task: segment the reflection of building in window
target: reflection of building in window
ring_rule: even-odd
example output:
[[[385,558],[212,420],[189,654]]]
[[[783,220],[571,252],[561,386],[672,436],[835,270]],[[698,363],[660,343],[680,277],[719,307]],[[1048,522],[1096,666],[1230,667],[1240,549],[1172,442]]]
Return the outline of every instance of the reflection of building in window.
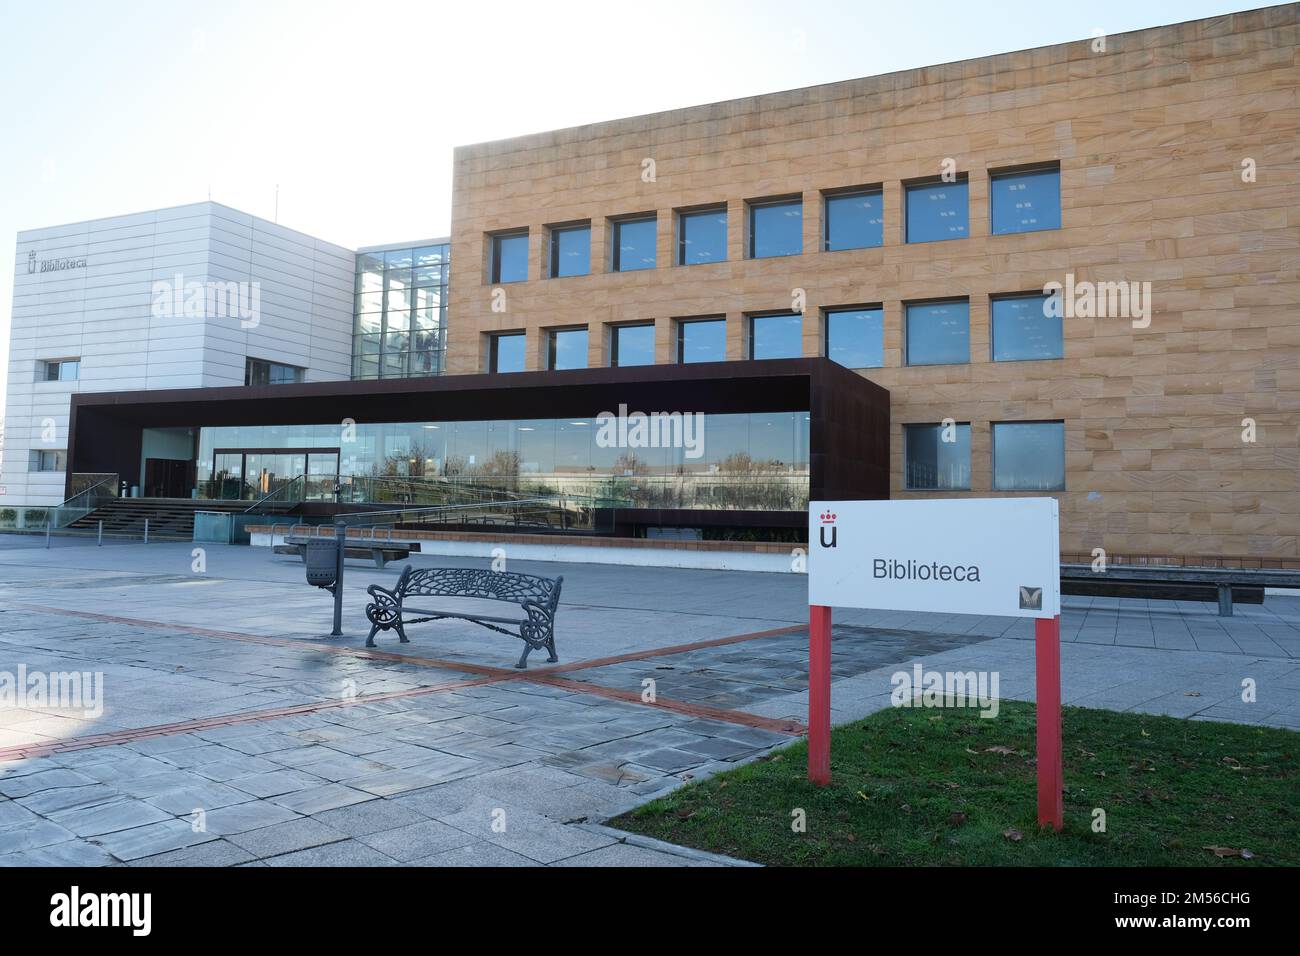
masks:
[[[34,449],[30,451],[29,464],[29,471],[38,472],[66,472],[66,450],[38,450]]]
[[[245,385],[257,386],[301,383],[304,379],[304,369],[286,364],[251,358],[247,358],[246,363]]]
[[[706,414],[691,447],[602,447],[594,418],[404,423],[357,423],[355,435],[338,461],[338,472],[347,500],[400,500],[437,504],[453,485],[460,501],[467,486],[487,496],[496,491],[520,491],[540,495],[567,494],[609,499],[636,507],[727,508],[749,510],[801,510],[808,500],[810,479],[808,412]],[[249,485],[256,485],[260,477],[251,460],[271,461],[280,449],[322,449],[332,467],[339,442],[338,425],[216,426],[200,430],[197,476],[203,488],[225,479],[239,485],[241,457],[248,456]],[[276,473],[288,476],[302,473],[296,463],[276,465]],[[235,490],[222,491],[211,496],[239,496]],[[251,449],[229,455],[226,448]]]

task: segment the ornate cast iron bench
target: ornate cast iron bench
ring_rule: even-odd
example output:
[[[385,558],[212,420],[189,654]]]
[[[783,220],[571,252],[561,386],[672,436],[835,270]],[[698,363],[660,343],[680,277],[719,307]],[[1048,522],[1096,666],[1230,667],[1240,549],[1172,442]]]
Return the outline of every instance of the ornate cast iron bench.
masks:
[[[516,667],[525,669],[529,653],[536,648],[548,650],[548,662],[558,662],[554,642],[554,621],[563,579],[477,569],[453,568],[412,569],[408,564],[392,591],[376,584],[367,589],[373,600],[365,609],[372,626],[366,642],[367,647],[375,647],[374,639],[377,631],[395,629],[402,643],[409,642],[404,630],[405,625],[441,619],[465,620],[524,641],[525,647]],[[473,598],[518,604],[525,616],[506,617],[426,606],[412,607],[411,600],[422,598]]]

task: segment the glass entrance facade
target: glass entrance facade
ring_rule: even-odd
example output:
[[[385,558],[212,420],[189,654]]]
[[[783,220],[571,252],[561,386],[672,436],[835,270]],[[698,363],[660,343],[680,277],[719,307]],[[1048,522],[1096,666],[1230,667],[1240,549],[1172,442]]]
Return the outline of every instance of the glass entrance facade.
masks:
[[[212,448],[208,469],[199,468],[199,497],[216,500],[257,500],[282,491],[289,492],[288,485],[297,481],[303,484],[294,497],[299,500],[318,501],[333,501],[338,478],[339,456],[338,449]]]
[[[705,414],[668,437],[657,448],[642,439],[632,418],[621,437],[615,424],[592,418],[285,426],[274,425],[201,428],[196,472],[201,496],[258,499],[302,475],[309,500],[333,501],[336,479],[341,502],[393,501],[433,485],[532,493],[586,495],[630,507],[802,510],[807,504],[809,488],[809,417],[807,412]]]

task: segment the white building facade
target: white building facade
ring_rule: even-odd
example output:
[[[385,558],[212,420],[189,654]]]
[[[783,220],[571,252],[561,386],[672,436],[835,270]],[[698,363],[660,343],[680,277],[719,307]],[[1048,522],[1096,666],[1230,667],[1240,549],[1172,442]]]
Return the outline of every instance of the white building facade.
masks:
[[[346,380],[351,377],[356,253],[211,201],[18,233],[2,462],[0,466],[0,509],[57,504],[64,500],[70,395],[74,393],[228,386],[274,382]],[[131,484],[144,481],[143,457],[192,458],[194,435],[174,431],[146,436],[140,476],[122,476]]]

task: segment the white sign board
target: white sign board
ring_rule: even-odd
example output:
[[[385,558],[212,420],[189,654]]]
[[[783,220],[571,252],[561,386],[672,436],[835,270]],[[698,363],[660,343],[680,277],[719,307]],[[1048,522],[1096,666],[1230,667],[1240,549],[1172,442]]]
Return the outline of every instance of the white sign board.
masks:
[[[817,501],[809,503],[809,605],[1042,618],[1060,614],[1058,503],[1055,498],[998,498],[848,501]]]

